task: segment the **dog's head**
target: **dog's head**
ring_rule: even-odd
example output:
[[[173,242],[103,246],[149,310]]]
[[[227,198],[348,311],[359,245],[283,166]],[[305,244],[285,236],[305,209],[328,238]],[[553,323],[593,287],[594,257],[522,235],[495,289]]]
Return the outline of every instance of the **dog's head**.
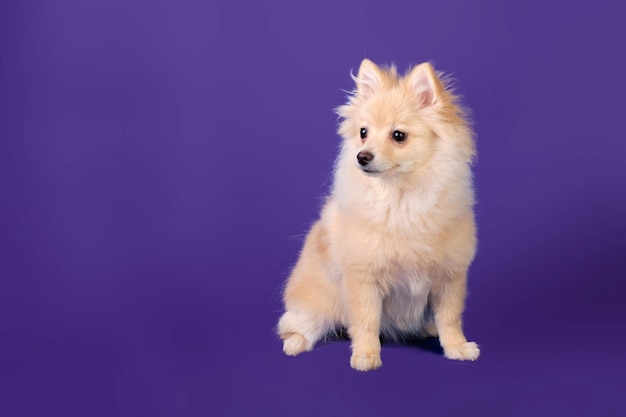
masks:
[[[395,67],[381,68],[366,58],[361,64],[358,74],[354,79],[356,83],[356,88],[347,104],[338,108],[337,112],[343,120],[338,131],[348,143],[344,149],[349,149],[355,166],[368,176],[387,178],[417,174],[441,147],[441,136],[448,136],[450,129],[459,128],[469,133],[462,111],[456,104],[456,97],[451,93],[429,63],[425,63],[415,66],[404,76],[398,76]],[[462,141],[458,145],[466,148],[464,153],[470,157],[473,152],[471,140]]]

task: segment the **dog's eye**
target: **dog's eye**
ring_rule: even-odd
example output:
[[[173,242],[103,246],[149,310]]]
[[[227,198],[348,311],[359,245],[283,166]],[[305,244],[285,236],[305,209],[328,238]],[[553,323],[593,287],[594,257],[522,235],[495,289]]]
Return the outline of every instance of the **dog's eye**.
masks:
[[[365,128],[361,128],[360,131],[360,135],[361,139],[365,139],[367,136],[367,129]]]
[[[406,134],[403,132],[397,130],[392,133],[392,138],[397,142],[403,142],[406,138]]]

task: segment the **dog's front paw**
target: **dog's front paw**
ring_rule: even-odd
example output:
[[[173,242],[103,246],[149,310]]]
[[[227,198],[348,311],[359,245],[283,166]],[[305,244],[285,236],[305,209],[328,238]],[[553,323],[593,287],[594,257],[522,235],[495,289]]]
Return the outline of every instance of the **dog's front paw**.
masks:
[[[290,356],[295,356],[305,351],[307,347],[306,340],[303,336],[297,333],[294,333],[283,341],[283,349],[284,353]]]
[[[469,360],[473,361],[479,358],[480,352],[479,348],[477,344],[473,342],[466,342],[458,345],[452,346],[444,347],[444,356],[449,359],[456,360]]]
[[[374,370],[382,366],[382,362],[379,353],[353,353],[351,357],[350,364],[353,369],[360,371],[367,371]]]

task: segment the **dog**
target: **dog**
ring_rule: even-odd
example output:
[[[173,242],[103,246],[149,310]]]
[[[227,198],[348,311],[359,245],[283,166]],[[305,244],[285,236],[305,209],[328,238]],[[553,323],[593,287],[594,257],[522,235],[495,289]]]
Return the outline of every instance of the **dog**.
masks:
[[[284,288],[283,296],[285,311],[276,326],[286,354],[294,356],[313,349],[316,342],[338,328],[345,328],[351,340],[351,367],[360,371],[373,370],[381,366],[381,336],[399,339],[409,336],[438,337],[445,357],[457,360],[477,360],[480,350],[476,343],[467,341],[462,329],[462,315],[466,298],[467,272],[476,252],[475,202],[471,169],[475,156],[474,136],[467,115],[445,77],[428,62],[415,66],[402,77],[394,66],[380,67],[368,59],[364,59],[354,80],[357,88],[350,93],[347,103],[335,109],[340,119],[338,133],[343,139],[335,165],[333,187],[325,202],[319,219],[309,231],[299,258]]]

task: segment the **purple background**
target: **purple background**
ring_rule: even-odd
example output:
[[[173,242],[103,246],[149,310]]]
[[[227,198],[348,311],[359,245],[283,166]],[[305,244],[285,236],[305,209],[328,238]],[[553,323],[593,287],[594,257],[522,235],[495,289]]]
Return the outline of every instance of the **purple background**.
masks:
[[[29,416],[388,415],[474,413],[514,416],[609,416],[623,413],[625,353],[626,181],[624,22],[616,1],[571,2],[521,1],[392,2],[198,1],[15,1],[0,2],[0,416]],[[383,347],[383,369],[363,375],[349,369],[349,342],[336,341],[295,359],[284,356],[272,329],[281,311],[280,288],[297,257],[303,235],[314,220],[331,178],[331,167],[339,141],[333,108],[345,102],[343,89],[353,88],[349,75],[365,56],[379,63],[395,62],[401,70],[428,59],[453,76],[476,122],[479,156],[476,173],[480,251],[470,271],[470,294],[465,321],[468,336],[483,346],[478,363],[447,362],[431,344]]]

